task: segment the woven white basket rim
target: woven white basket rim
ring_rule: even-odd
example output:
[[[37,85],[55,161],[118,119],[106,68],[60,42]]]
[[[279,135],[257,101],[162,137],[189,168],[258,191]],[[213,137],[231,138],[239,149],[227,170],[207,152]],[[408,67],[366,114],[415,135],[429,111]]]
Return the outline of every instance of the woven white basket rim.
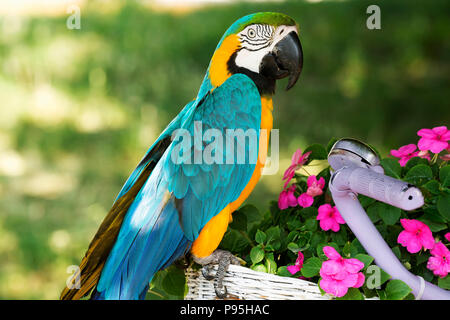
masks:
[[[329,300],[333,297],[327,294],[322,295],[320,290],[317,284],[306,280],[296,278],[284,277],[273,274],[256,271],[246,267],[235,265],[230,265],[223,280],[223,285],[227,287],[228,294],[233,297],[244,300]],[[210,300],[217,299],[214,289],[213,281],[209,281],[204,278],[200,270],[195,271],[190,268],[186,270],[187,282],[189,290],[185,298],[187,300]],[[214,273],[217,269],[217,264],[211,268]]]

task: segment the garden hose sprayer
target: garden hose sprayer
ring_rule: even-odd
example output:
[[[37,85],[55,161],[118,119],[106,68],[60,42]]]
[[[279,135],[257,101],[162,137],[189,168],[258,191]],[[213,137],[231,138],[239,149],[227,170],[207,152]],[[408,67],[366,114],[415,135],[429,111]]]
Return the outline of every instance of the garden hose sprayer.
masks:
[[[345,138],[337,141],[333,146],[328,156],[328,162],[333,170],[330,180],[329,187],[334,201],[341,215],[345,221],[369,255],[373,257],[376,264],[386,272],[394,279],[403,280],[411,289],[416,299],[450,299],[450,292],[426,281],[422,277],[412,274],[397,258],[380,234],[368,216],[358,200],[357,194],[360,194],[408,211],[420,208],[425,202],[419,189],[403,181],[384,175],[384,170],[381,166],[377,154],[367,145],[357,140]]]

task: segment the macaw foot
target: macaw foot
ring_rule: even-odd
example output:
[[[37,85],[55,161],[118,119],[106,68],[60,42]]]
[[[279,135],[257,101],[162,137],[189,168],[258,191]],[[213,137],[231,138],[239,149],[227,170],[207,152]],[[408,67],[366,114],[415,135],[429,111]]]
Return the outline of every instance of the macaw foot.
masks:
[[[227,290],[225,286],[223,286],[223,281],[224,277],[229,265],[231,264],[238,265],[244,261],[236,257],[229,252],[224,250],[216,249],[212,254],[208,256],[203,258],[193,257],[195,262],[203,266],[202,270],[202,275],[208,280],[214,280],[214,287],[217,298],[223,299],[227,297]],[[215,275],[210,275],[210,266],[213,264],[218,264],[218,269]]]

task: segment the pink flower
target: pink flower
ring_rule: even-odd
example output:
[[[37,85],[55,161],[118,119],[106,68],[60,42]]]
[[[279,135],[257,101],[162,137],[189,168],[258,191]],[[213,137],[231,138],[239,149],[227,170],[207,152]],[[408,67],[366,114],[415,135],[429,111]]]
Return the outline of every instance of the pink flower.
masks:
[[[323,262],[320,271],[320,275],[322,278],[319,283],[320,286],[324,291],[337,297],[341,297],[345,295],[350,287],[357,288],[362,286],[365,279],[364,274],[360,271],[365,266],[362,262],[356,259],[344,259],[332,246],[325,246],[323,249],[324,254],[330,259]]]
[[[309,207],[313,204],[314,200],[312,196],[311,196],[306,193],[304,193],[300,195],[297,200],[299,205],[304,208]]]
[[[434,153],[437,154],[443,150],[449,147],[448,141],[450,140],[450,130],[447,130],[447,126],[439,126],[441,127],[436,127],[432,129],[420,129],[417,133],[421,138],[418,143],[419,150],[429,150]]]
[[[449,232],[444,235],[444,236],[447,241],[450,241],[450,232]]]
[[[330,204],[322,204],[318,209],[318,213],[317,220],[320,220],[320,227],[325,231],[331,230],[335,232],[338,232],[340,228],[340,224],[344,224],[345,222],[343,218],[341,216],[337,208],[333,206],[332,208]]]
[[[297,199],[294,194],[295,188],[296,190],[296,186],[297,185],[293,184],[286,190],[284,190],[280,193],[278,201],[278,205],[281,210],[287,209],[289,207],[293,207],[297,206]]]
[[[294,265],[287,266],[287,270],[293,275],[300,271],[303,266],[304,259],[304,255],[299,250],[298,255]]]
[[[398,150],[391,150],[391,155],[395,157],[400,158],[399,162],[402,167],[408,162],[408,160],[414,157],[418,156],[418,152],[414,150],[417,148],[415,144],[409,144],[399,148]]]
[[[321,177],[318,181],[315,175],[310,175],[307,180],[307,184],[308,188],[306,193],[311,196],[314,197],[322,194],[323,193],[322,189],[323,189],[325,185],[325,181],[323,177]]]
[[[407,251],[411,253],[416,253],[420,251],[423,247],[426,249],[432,249],[434,246],[434,239],[432,234],[428,226],[422,222],[414,219],[400,219],[401,224],[405,230],[400,233],[397,240],[398,243],[407,248]]]
[[[302,153],[301,149],[297,149],[294,153],[291,160],[291,164],[286,170],[284,173],[283,180],[286,180],[284,187],[285,188],[286,188],[290,181],[294,176],[295,175],[295,171],[299,169],[307,160],[311,152],[308,152],[302,155]]]
[[[429,259],[427,263],[427,269],[432,270],[435,275],[441,277],[446,277],[450,271],[450,251],[442,242],[438,242],[430,252],[433,255]]]

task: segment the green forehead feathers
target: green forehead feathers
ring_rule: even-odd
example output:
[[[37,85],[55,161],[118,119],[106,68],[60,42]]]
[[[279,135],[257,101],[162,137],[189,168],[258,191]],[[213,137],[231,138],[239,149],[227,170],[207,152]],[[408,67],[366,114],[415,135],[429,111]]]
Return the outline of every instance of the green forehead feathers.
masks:
[[[261,12],[257,13],[251,14],[241,18],[234,23],[230,27],[227,31],[225,35],[235,34],[238,33],[244,29],[249,25],[254,24],[264,24],[271,25],[275,27],[282,25],[294,25],[296,24],[294,20],[288,16],[284,14],[272,12]]]

